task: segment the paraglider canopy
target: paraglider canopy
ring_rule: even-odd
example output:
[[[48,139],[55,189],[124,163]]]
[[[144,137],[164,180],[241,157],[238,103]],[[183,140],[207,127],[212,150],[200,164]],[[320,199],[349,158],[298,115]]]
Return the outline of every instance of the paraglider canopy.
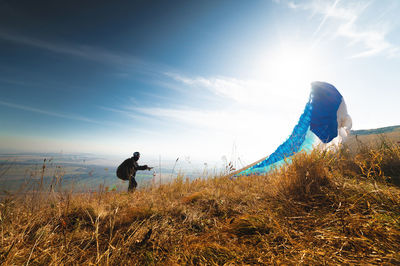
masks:
[[[337,112],[342,101],[343,97],[335,87],[329,83],[316,81],[312,83],[312,89],[310,97],[312,108],[310,127],[310,130],[324,143],[328,143],[337,136],[338,132]]]
[[[348,132],[351,127],[351,119],[347,112],[347,108],[342,96],[334,86],[325,82],[316,81],[311,84],[311,92],[303,113],[288,139],[284,142],[270,155],[234,173],[234,175],[241,175],[260,174],[268,172],[273,168],[277,167],[283,164],[285,159],[290,157],[301,150],[308,151],[312,149],[314,145],[320,142],[325,143],[329,143],[337,137],[339,132]]]

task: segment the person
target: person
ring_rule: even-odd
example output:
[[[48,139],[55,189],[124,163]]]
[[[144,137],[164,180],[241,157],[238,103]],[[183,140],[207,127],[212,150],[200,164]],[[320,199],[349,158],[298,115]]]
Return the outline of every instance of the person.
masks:
[[[138,161],[140,157],[140,153],[138,152],[133,152],[133,157],[129,158],[124,161],[118,166],[116,174],[117,174],[117,177],[123,180],[129,180],[128,192],[130,192],[137,188],[137,184],[135,178],[137,170],[150,170],[153,168],[151,167],[146,166],[148,165],[139,166],[137,161]]]

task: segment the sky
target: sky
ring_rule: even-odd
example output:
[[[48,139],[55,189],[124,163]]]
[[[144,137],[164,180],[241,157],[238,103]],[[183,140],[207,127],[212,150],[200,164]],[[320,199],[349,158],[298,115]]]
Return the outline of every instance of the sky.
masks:
[[[246,164],[268,155],[291,134],[307,102],[312,81],[326,81],[336,86],[343,96],[353,121],[353,129],[367,129],[400,124],[400,17],[400,0],[355,1],[351,0],[314,0],[296,1],[274,0],[234,1],[28,1],[0,0],[0,152],[78,152],[130,157],[134,151],[140,151],[143,158],[184,158],[202,161],[218,161],[224,156],[229,160],[234,157]]]

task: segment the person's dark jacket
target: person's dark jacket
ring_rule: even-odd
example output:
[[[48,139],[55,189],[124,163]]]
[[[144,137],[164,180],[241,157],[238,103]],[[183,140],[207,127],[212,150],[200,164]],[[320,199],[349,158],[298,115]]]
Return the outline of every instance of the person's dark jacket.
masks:
[[[123,180],[129,180],[129,177],[135,177],[137,169],[138,170],[146,170],[150,168],[147,165],[139,166],[136,160],[132,157],[125,160],[117,169],[117,177]]]

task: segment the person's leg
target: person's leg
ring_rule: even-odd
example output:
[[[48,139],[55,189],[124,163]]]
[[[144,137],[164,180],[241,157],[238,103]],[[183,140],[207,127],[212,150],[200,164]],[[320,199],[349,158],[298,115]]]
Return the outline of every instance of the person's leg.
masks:
[[[130,192],[135,190],[137,186],[137,181],[136,183],[135,177],[131,176],[129,179],[129,184],[128,191]]]

